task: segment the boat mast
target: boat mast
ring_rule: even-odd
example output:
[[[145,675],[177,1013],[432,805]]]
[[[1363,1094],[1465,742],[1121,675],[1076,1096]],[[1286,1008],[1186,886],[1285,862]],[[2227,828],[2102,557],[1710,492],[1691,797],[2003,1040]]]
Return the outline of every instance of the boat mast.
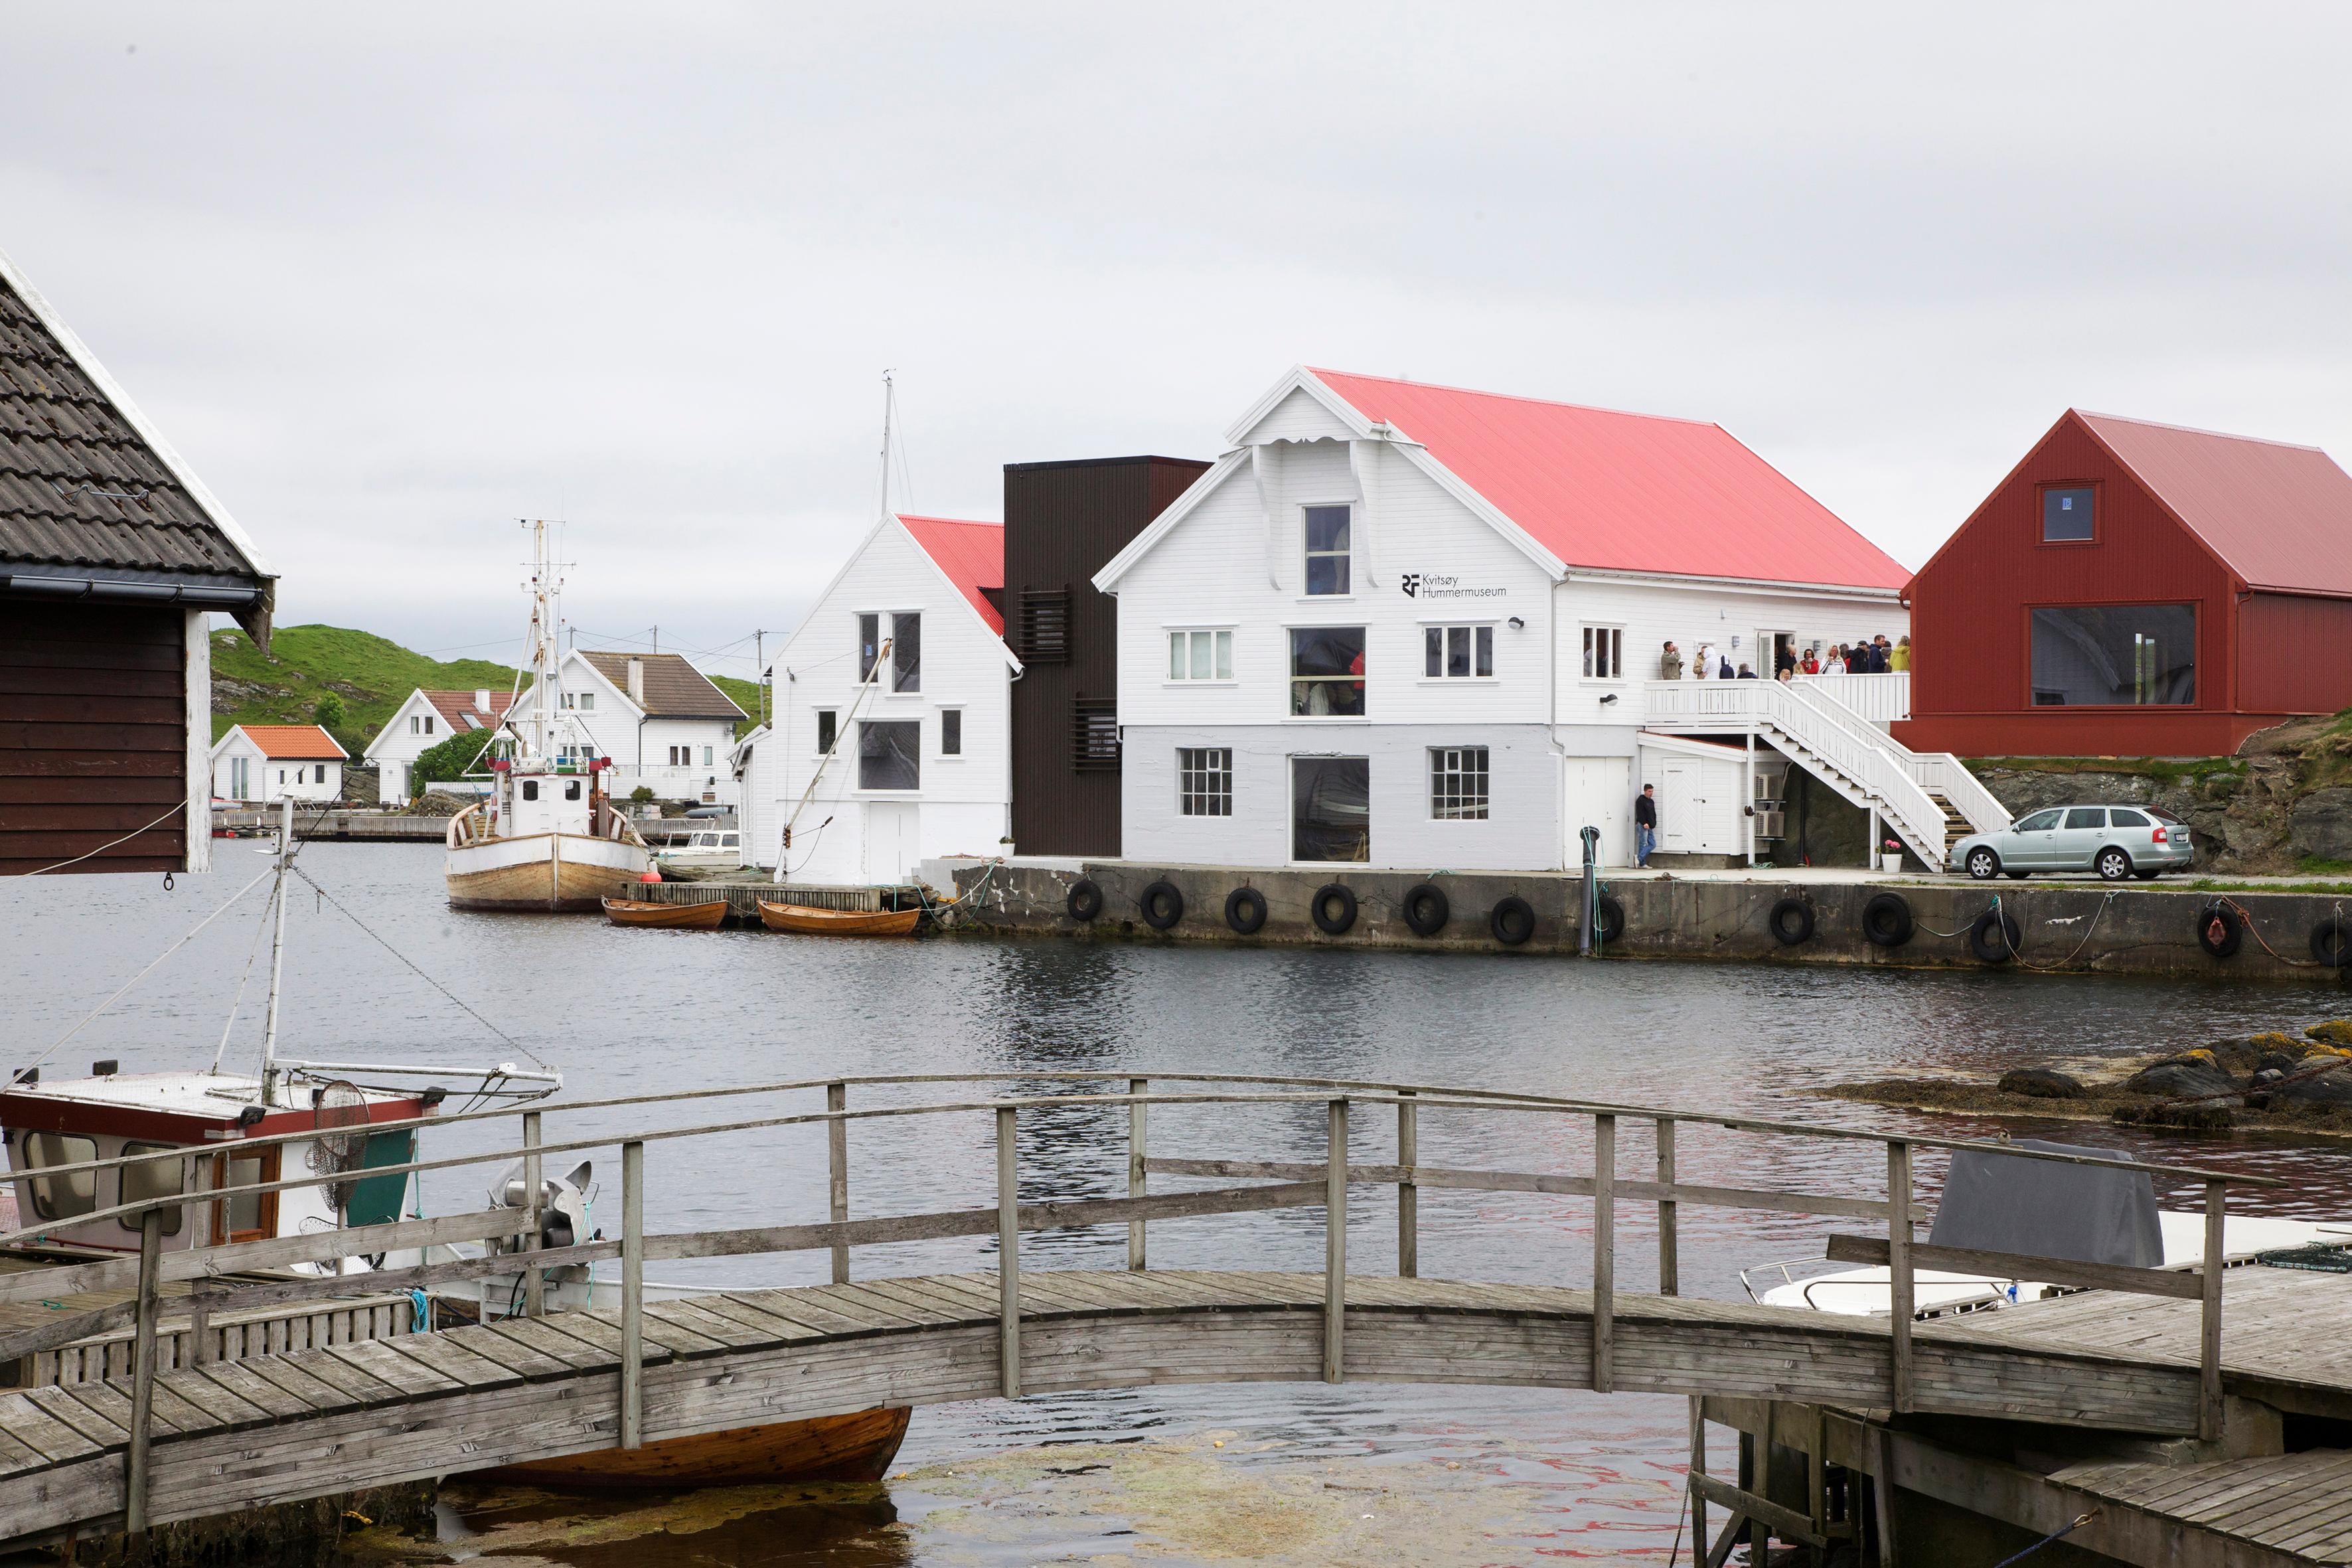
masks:
[[[531,609],[529,635],[529,661],[533,676],[533,704],[528,746],[532,755],[544,759],[550,754],[552,728],[559,721],[558,662],[554,656],[555,626],[550,602],[559,590],[548,555],[546,521],[533,519],[523,523],[533,534],[534,554],[530,584]]]
[[[894,371],[886,369],[884,375],[886,396],[880,465],[881,474],[878,521],[888,516],[890,509],[889,496],[892,431],[895,405]]]
[[[274,895],[276,905],[270,983],[268,991],[262,1057],[261,1098],[264,1105],[276,1104],[275,1046],[278,1022],[287,900],[287,872],[289,865],[293,820],[293,797],[281,795],[281,820]]]

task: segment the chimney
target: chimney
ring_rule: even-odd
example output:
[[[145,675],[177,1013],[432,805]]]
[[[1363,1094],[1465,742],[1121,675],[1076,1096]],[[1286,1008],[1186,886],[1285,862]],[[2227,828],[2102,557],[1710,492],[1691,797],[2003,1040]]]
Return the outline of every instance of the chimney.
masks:
[[[642,659],[633,656],[628,659],[626,667],[626,689],[630,700],[640,708],[644,707],[644,664]]]
[[[488,689],[477,689],[475,695],[475,710],[487,717],[490,711],[491,691]]]

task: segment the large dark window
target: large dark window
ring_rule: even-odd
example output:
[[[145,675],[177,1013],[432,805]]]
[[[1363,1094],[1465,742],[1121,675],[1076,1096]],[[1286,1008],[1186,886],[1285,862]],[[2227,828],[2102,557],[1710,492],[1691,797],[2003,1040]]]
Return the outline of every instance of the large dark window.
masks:
[[[1293,859],[1299,861],[1363,862],[1369,860],[1369,759],[1361,757],[1293,757]]]
[[[917,612],[893,616],[892,647],[893,692],[917,692],[920,690],[921,617]]]
[[[915,721],[863,721],[859,726],[859,788],[874,790],[913,790],[919,787],[919,722]]]
[[[2090,487],[2047,488],[2041,492],[2042,504],[2042,536],[2045,542],[2086,542],[2094,538],[2095,489]]]
[[[1359,626],[1296,628],[1291,630],[1291,714],[1300,716],[1362,716],[1365,712],[1365,629]]]
[[[2196,613],[2192,605],[2042,607],[2032,610],[2032,699],[2036,705],[2186,705],[2195,702]]]
[[[1344,506],[1318,506],[1304,508],[1306,593],[1310,595],[1346,595],[1351,592],[1350,549],[1350,508]]]

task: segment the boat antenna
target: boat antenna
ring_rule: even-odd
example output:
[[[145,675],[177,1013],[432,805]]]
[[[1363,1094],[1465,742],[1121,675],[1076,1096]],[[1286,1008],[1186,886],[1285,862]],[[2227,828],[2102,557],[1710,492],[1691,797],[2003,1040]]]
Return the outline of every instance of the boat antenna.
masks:
[[[879,513],[877,520],[887,519],[890,512],[889,496],[892,434],[895,408],[894,369],[886,369],[882,375],[885,384],[885,412],[880,463],[881,476]]]
[[[262,1055],[261,1094],[264,1106],[278,1102],[274,1062],[279,1013],[286,915],[286,878],[290,862],[293,836],[293,797],[289,795],[280,796],[281,820],[274,895],[276,901],[275,927],[272,942],[272,961]]]

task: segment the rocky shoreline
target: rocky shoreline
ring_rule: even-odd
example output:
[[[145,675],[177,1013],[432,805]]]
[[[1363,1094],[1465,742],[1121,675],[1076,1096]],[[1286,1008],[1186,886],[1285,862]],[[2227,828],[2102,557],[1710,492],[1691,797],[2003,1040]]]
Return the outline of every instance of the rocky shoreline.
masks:
[[[2308,1026],[2300,1035],[2274,1032],[2218,1040],[2184,1051],[2139,1058],[2119,1074],[2070,1071],[2057,1067],[2023,1067],[1992,1079],[1888,1079],[1832,1085],[1822,1091],[1827,1097],[1929,1112],[2107,1122],[2200,1132],[2269,1131],[2352,1140],[2352,1018]]]

